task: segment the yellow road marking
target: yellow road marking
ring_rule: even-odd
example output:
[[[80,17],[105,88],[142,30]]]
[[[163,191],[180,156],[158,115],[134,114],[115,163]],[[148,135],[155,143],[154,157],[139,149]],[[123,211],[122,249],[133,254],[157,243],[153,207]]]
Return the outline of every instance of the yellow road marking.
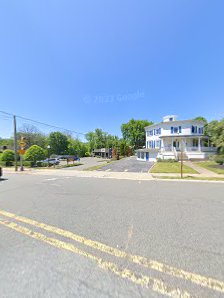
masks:
[[[3,210],[0,210],[0,214],[5,216],[31,225],[62,236],[73,240],[83,244],[90,247],[112,255],[121,258],[125,258],[134,263],[169,275],[191,281],[191,282],[201,286],[209,288],[220,292],[224,292],[224,282],[216,279],[189,272],[157,261],[140,256],[136,255],[129,254],[125,252],[115,248],[111,247],[99,242],[91,240],[68,231],[52,226],[42,223],[36,221],[25,217],[19,216],[13,213],[7,212]]]
[[[121,270],[115,263],[104,261],[103,259],[82,250],[76,247],[72,244],[54,238],[48,237],[45,235],[31,230],[25,227],[16,224],[16,223],[3,220],[0,220],[0,224],[5,226],[30,237],[47,243],[53,246],[58,248],[67,250],[74,253],[84,256],[96,262],[99,267],[105,270],[108,270],[120,277],[128,279],[134,283],[142,286],[148,288],[150,287],[153,291],[170,297],[179,298],[194,298],[191,294],[186,291],[183,291],[178,288],[174,288],[169,286],[159,279],[153,278],[149,276],[138,274],[130,270],[125,268]]]

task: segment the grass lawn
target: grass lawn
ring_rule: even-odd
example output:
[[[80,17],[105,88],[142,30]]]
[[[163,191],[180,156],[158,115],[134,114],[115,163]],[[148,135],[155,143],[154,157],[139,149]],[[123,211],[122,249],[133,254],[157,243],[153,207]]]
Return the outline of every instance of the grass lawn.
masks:
[[[213,161],[204,161],[200,162],[195,163],[199,166],[214,172],[218,174],[224,174],[224,165],[220,165]]]
[[[178,176],[159,176],[153,175],[153,178],[164,179],[173,179],[190,180],[197,180],[214,181],[224,181],[224,178],[220,177],[203,177],[187,176],[183,177],[185,178],[181,178]]]
[[[151,170],[150,172],[153,173],[180,173],[180,169],[181,165],[179,162],[157,162]],[[184,165],[183,166],[183,173],[197,174],[198,172],[191,168],[191,167]]]

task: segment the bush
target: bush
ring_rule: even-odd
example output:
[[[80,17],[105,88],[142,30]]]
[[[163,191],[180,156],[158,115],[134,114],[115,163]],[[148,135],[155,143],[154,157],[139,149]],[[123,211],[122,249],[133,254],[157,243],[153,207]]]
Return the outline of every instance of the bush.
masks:
[[[174,159],[165,159],[157,158],[157,162],[169,162],[171,163],[178,162]]]
[[[38,160],[41,160],[45,158],[45,153],[43,149],[40,146],[34,145],[30,147],[26,152],[24,156],[24,159],[28,161],[32,161],[35,165]]]
[[[11,161],[1,161],[0,164],[0,166],[6,167],[9,166],[13,166],[14,163]]]
[[[37,167],[47,167],[48,165],[49,164],[45,162],[37,161],[36,164]]]
[[[215,161],[215,162],[221,165],[223,165],[224,163],[224,155],[217,155],[217,157],[216,155],[214,159]]]
[[[14,151],[8,149],[4,151],[1,155],[1,161],[8,162],[9,162],[9,163],[14,161],[15,157]]]
[[[91,155],[90,152],[85,152],[85,156],[88,157],[92,156]]]
[[[33,167],[34,166],[34,162],[32,161],[24,160],[23,163],[24,166],[29,167]]]

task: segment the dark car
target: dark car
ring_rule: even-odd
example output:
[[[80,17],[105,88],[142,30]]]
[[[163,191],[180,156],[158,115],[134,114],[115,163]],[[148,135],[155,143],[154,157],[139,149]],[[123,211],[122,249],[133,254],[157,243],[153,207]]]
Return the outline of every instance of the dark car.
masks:
[[[2,168],[0,166],[0,178],[2,175]]]

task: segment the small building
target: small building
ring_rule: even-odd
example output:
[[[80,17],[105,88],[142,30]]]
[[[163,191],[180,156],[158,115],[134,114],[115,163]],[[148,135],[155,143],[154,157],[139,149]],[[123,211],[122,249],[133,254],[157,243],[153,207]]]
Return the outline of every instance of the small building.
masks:
[[[208,137],[204,135],[204,128],[205,122],[198,120],[178,120],[176,115],[169,115],[164,117],[162,122],[145,127],[146,139],[146,144],[145,149],[141,149],[137,150],[137,159],[145,161],[155,161],[159,158],[164,159],[172,159],[179,160],[181,152],[183,152],[183,158],[187,160],[190,159],[206,159],[211,155],[216,153],[216,147],[210,146]]]
[[[111,158],[112,156],[112,149],[110,148],[102,148],[98,149],[93,149],[92,154],[92,156],[96,157],[99,156],[97,157],[107,158]]]

